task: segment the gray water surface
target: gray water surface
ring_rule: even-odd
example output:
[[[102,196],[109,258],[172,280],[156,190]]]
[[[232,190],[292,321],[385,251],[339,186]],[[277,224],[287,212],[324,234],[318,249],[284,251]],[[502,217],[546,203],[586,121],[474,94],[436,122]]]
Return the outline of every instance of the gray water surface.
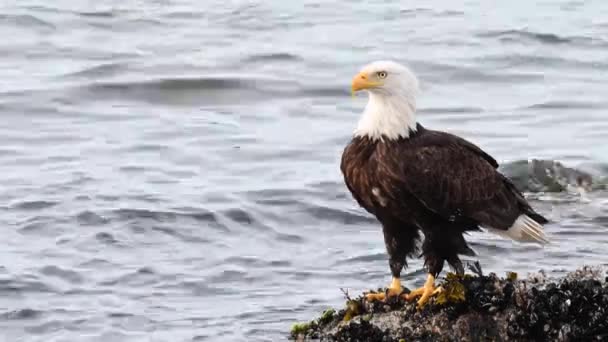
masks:
[[[554,159],[604,175],[608,175],[608,5],[605,1],[481,2],[426,1],[415,6],[393,1],[204,1],[184,0],[131,1],[19,0],[0,3],[0,164],[0,223],[4,230],[0,254],[0,341],[283,341],[293,321],[310,319],[325,308],[343,304],[342,287],[354,293],[387,285],[390,277],[380,226],[358,207],[347,192],[339,171],[339,159],[365,103],[365,96],[349,97],[350,80],[363,64],[386,57],[408,64],[420,77],[419,121],[429,128],[447,130],[475,142],[502,162],[533,158]],[[554,243],[544,248],[518,245],[487,234],[472,234],[469,239],[486,273],[546,271],[557,276],[584,264],[608,265],[608,195],[602,191],[589,194],[588,202],[558,194],[536,194],[533,205],[555,222],[546,228]],[[412,260],[403,275],[406,286],[420,285],[424,278],[421,260]]]

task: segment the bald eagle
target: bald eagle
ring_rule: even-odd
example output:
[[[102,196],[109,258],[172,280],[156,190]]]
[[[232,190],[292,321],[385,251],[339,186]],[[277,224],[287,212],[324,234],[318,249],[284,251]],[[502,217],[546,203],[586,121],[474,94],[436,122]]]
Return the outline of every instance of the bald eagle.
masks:
[[[499,172],[496,160],[473,143],[449,133],[427,129],[416,121],[416,97],[418,90],[418,80],[408,68],[392,61],[378,61],[365,66],[352,80],[352,92],[366,90],[370,97],[351,140],[344,150],[340,167],[347,187],[358,204],[378,219],[382,226],[392,279],[386,293],[368,293],[367,300],[385,300],[392,296],[404,296],[408,301],[420,297],[417,304],[420,308],[435,294],[442,290],[434,284],[446,261],[457,273],[465,273],[459,255],[474,255],[463,236],[466,232],[484,229],[517,241],[544,244],[548,241],[541,226],[549,221],[534,210],[512,182]],[[400,273],[407,264],[405,259],[418,253],[420,236],[424,237],[421,250],[428,276],[423,287],[403,295],[400,280]]]

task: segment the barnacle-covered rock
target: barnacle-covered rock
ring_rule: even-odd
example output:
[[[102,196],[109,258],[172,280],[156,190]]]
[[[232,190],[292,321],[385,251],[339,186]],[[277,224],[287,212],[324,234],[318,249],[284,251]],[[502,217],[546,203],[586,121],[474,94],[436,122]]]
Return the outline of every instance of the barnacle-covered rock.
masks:
[[[388,302],[367,302],[363,296],[353,299],[348,296],[346,308],[338,311],[326,311],[319,318],[303,325],[295,325],[291,337],[299,340],[344,341],[464,341],[495,340],[608,341],[608,275],[605,270],[600,268],[584,267],[560,279],[550,279],[542,272],[530,275],[525,279],[518,279],[518,275],[509,271],[503,279],[492,273],[488,275],[457,275],[449,273],[439,284],[446,290],[433,298],[423,309],[417,309],[415,303],[408,303],[398,297]]]

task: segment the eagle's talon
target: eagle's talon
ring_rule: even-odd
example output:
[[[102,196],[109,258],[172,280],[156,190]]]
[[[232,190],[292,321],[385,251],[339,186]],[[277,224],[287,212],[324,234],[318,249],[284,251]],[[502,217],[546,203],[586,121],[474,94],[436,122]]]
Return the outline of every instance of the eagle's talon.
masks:
[[[444,288],[440,287],[436,287],[429,295],[429,292],[425,292],[421,297],[417,303],[417,308],[420,309],[425,306],[429,299],[434,296],[442,292]]]
[[[441,286],[435,288],[434,282],[435,278],[431,275],[429,275],[426,282],[424,286],[420,288],[414,290],[409,293],[406,298],[409,301],[411,301],[420,295],[420,298],[417,303],[417,308],[420,309],[425,306],[429,299],[434,296],[440,293],[444,290]]]
[[[365,294],[365,297],[366,301],[372,302],[373,301],[382,301],[386,298],[386,294],[384,293],[367,293],[369,294]]]
[[[401,287],[400,280],[397,278],[393,278],[393,280],[389,287],[382,293],[371,293],[365,294],[366,301],[375,301],[377,300],[382,301],[386,301],[390,298],[397,297],[404,297],[403,290]]]
[[[406,295],[407,297],[405,298],[409,301],[416,297],[417,297],[423,294],[424,290],[424,287],[420,287],[420,288],[412,290],[411,292]]]

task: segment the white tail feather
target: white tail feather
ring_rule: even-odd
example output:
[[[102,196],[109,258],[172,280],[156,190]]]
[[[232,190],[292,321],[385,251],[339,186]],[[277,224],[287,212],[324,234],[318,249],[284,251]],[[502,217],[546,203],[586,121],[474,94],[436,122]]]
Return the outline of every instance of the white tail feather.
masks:
[[[516,220],[511,227],[506,230],[502,230],[493,228],[486,228],[492,233],[521,242],[529,242],[543,244],[550,243],[544,232],[542,225],[535,221],[527,215],[521,214]]]

